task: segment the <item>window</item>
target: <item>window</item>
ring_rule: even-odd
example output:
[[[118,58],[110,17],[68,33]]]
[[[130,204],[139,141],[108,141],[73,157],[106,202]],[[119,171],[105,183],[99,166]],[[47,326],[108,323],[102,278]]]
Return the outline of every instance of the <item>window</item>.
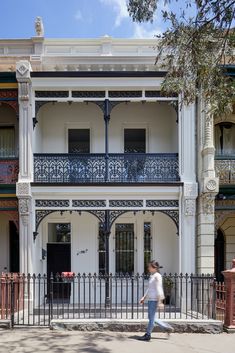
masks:
[[[68,147],[69,153],[90,153],[90,130],[88,129],[69,129],[68,132]]]
[[[0,157],[14,157],[15,155],[15,130],[13,126],[1,126],[0,129]]]
[[[128,129],[124,129],[124,153],[145,153],[146,151],[146,129],[142,129],[138,128],[137,129],[127,128]]]
[[[51,243],[70,243],[71,241],[71,227],[70,223],[49,223],[48,226],[48,242]]]
[[[144,273],[146,273],[148,272],[147,268],[148,264],[151,260],[152,252],[152,240],[151,227],[151,223],[149,222],[145,222],[144,225]]]
[[[221,123],[216,125],[215,128],[215,140],[216,154],[219,155],[228,155],[235,154],[235,124],[227,122],[225,123]]]
[[[134,224],[116,224],[115,233],[115,247],[116,269],[116,273],[121,274],[125,274],[127,273],[132,274],[134,271]]]

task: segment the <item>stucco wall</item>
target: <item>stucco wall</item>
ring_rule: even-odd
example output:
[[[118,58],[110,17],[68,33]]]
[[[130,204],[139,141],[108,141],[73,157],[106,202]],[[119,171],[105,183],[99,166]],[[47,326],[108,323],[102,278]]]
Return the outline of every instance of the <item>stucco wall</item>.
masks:
[[[39,115],[39,121],[34,132],[34,152],[39,153],[67,153],[68,149],[67,142],[67,132],[69,128],[90,128],[91,132],[91,153],[104,153],[104,125],[102,112],[94,103],[74,103],[70,105],[66,103],[58,103],[54,104],[50,103],[41,108]],[[147,134],[147,152],[165,153],[178,152],[178,126],[176,122],[176,114],[173,108],[166,103],[122,103],[114,108],[111,114],[110,127],[110,152],[123,152],[123,144],[124,128],[146,128]]]
[[[34,267],[40,272],[47,272],[46,264],[47,260],[40,260],[42,247],[46,250],[47,246],[48,232],[48,223],[53,222],[71,222],[71,270],[75,272],[86,273],[90,273],[98,272],[98,220],[93,216],[84,211],[80,217],[78,213],[69,214],[69,212],[62,215],[58,213],[53,213],[45,218],[40,227],[40,233],[37,240],[37,253],[34,259]],[[176,226],[168,216],[161,213],[156,213],[153,217],[149,212],[144,215],[141,211],[134,216],[132,212],[125,214],[117,219],[116,223],[133,223],[135,234],[135,272],[142,273],[144,268],[143,245],[143,226],[144,222],[151,222],[152,226],[152,258],[158,260],[163,267],[162,272],[172,273],[179,272],[179,238],[176,234]],[[115,255],[114,251],[115,247],[115,226],[113,226],[110,238],[110,272],[115,273]],[[88,249],[86,253],[77,255],[80,251]],[[38,246],[41,246],[39,251]]]

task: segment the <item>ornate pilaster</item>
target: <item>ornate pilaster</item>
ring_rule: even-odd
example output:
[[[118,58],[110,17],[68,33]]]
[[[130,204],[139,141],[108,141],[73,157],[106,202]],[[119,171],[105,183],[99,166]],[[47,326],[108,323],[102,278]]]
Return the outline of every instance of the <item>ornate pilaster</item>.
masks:
[[[197,244],[197,265],[199,273],[214,273],[214,235],[215,209],[214,205],[215,201],[215,197],[218,192],[219,188],[218,178],[216,178],[214,163],[215,149],[214,145],[213,130],[214,126],[213,117],[209,112],[208,106],[206,108],[202,99],[199,103],[198,136],[198,147],[199,155],[198,164],[199,186],[200,193],[198,203],[198,221]]]
[[[19,92],[18,90],[19,108],[19,181],[33,181],[33,162],[32,139],[33,130],[32,117],[32,113],[31,109],[32,105],[31,98],[31,80],[30,75],[31,67],[29,61],[20,61],[16,63],[16,77],[18,82]]]
[[[23,273],[30,273],[32,269],[33,247],[33,233],[32,206],[32,202],[31,187],[29,182],[18,182],[16,186],[16,192],[18,199],[19,219],[20,225],[19,229],[20,239],[20,271]]]
[[[195,104],[186,105],[182,104],[179,114],[179,158],[180,174],[181,180],[184,184],[182,189],[181,206],[180,231],[179,233],[180,237],[180,248],[179,252],[180,264],[180,271],[186,273],[195,272],[195,247],[196,225],[196,201],[198,194],[198,185],[196,181],[196,166],[195,131],[196,113]]]

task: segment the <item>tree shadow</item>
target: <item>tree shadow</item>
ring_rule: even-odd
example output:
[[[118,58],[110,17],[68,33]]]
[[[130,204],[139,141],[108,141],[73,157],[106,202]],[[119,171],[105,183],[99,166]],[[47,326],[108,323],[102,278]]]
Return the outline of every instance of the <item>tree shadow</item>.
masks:
[[[75,353],[81,352],[88,353],[111,353],[111,350],[105,347],[105,343],[115,340],[120,341],[126,340],[127,338],[120,334],[115,333],[115,336],[111,331],[110,333],[100,332],[54,331],[47,329],[41,329],[21,328],[8,331],[1,331],[0,340],[0,353],[32,352],[40,353],[41,352],[60,353],[64,352]]]

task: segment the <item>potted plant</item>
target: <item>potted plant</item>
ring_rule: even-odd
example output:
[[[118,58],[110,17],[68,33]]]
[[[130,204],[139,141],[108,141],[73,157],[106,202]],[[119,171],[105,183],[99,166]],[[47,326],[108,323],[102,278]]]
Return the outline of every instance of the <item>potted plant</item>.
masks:
[[[165,304],[169,304],[171,299],[172,292],[173,286],[174,288],[174,283],[172,279],[170,277],[164,276],[163,279],[163,286],[165,297]]]

